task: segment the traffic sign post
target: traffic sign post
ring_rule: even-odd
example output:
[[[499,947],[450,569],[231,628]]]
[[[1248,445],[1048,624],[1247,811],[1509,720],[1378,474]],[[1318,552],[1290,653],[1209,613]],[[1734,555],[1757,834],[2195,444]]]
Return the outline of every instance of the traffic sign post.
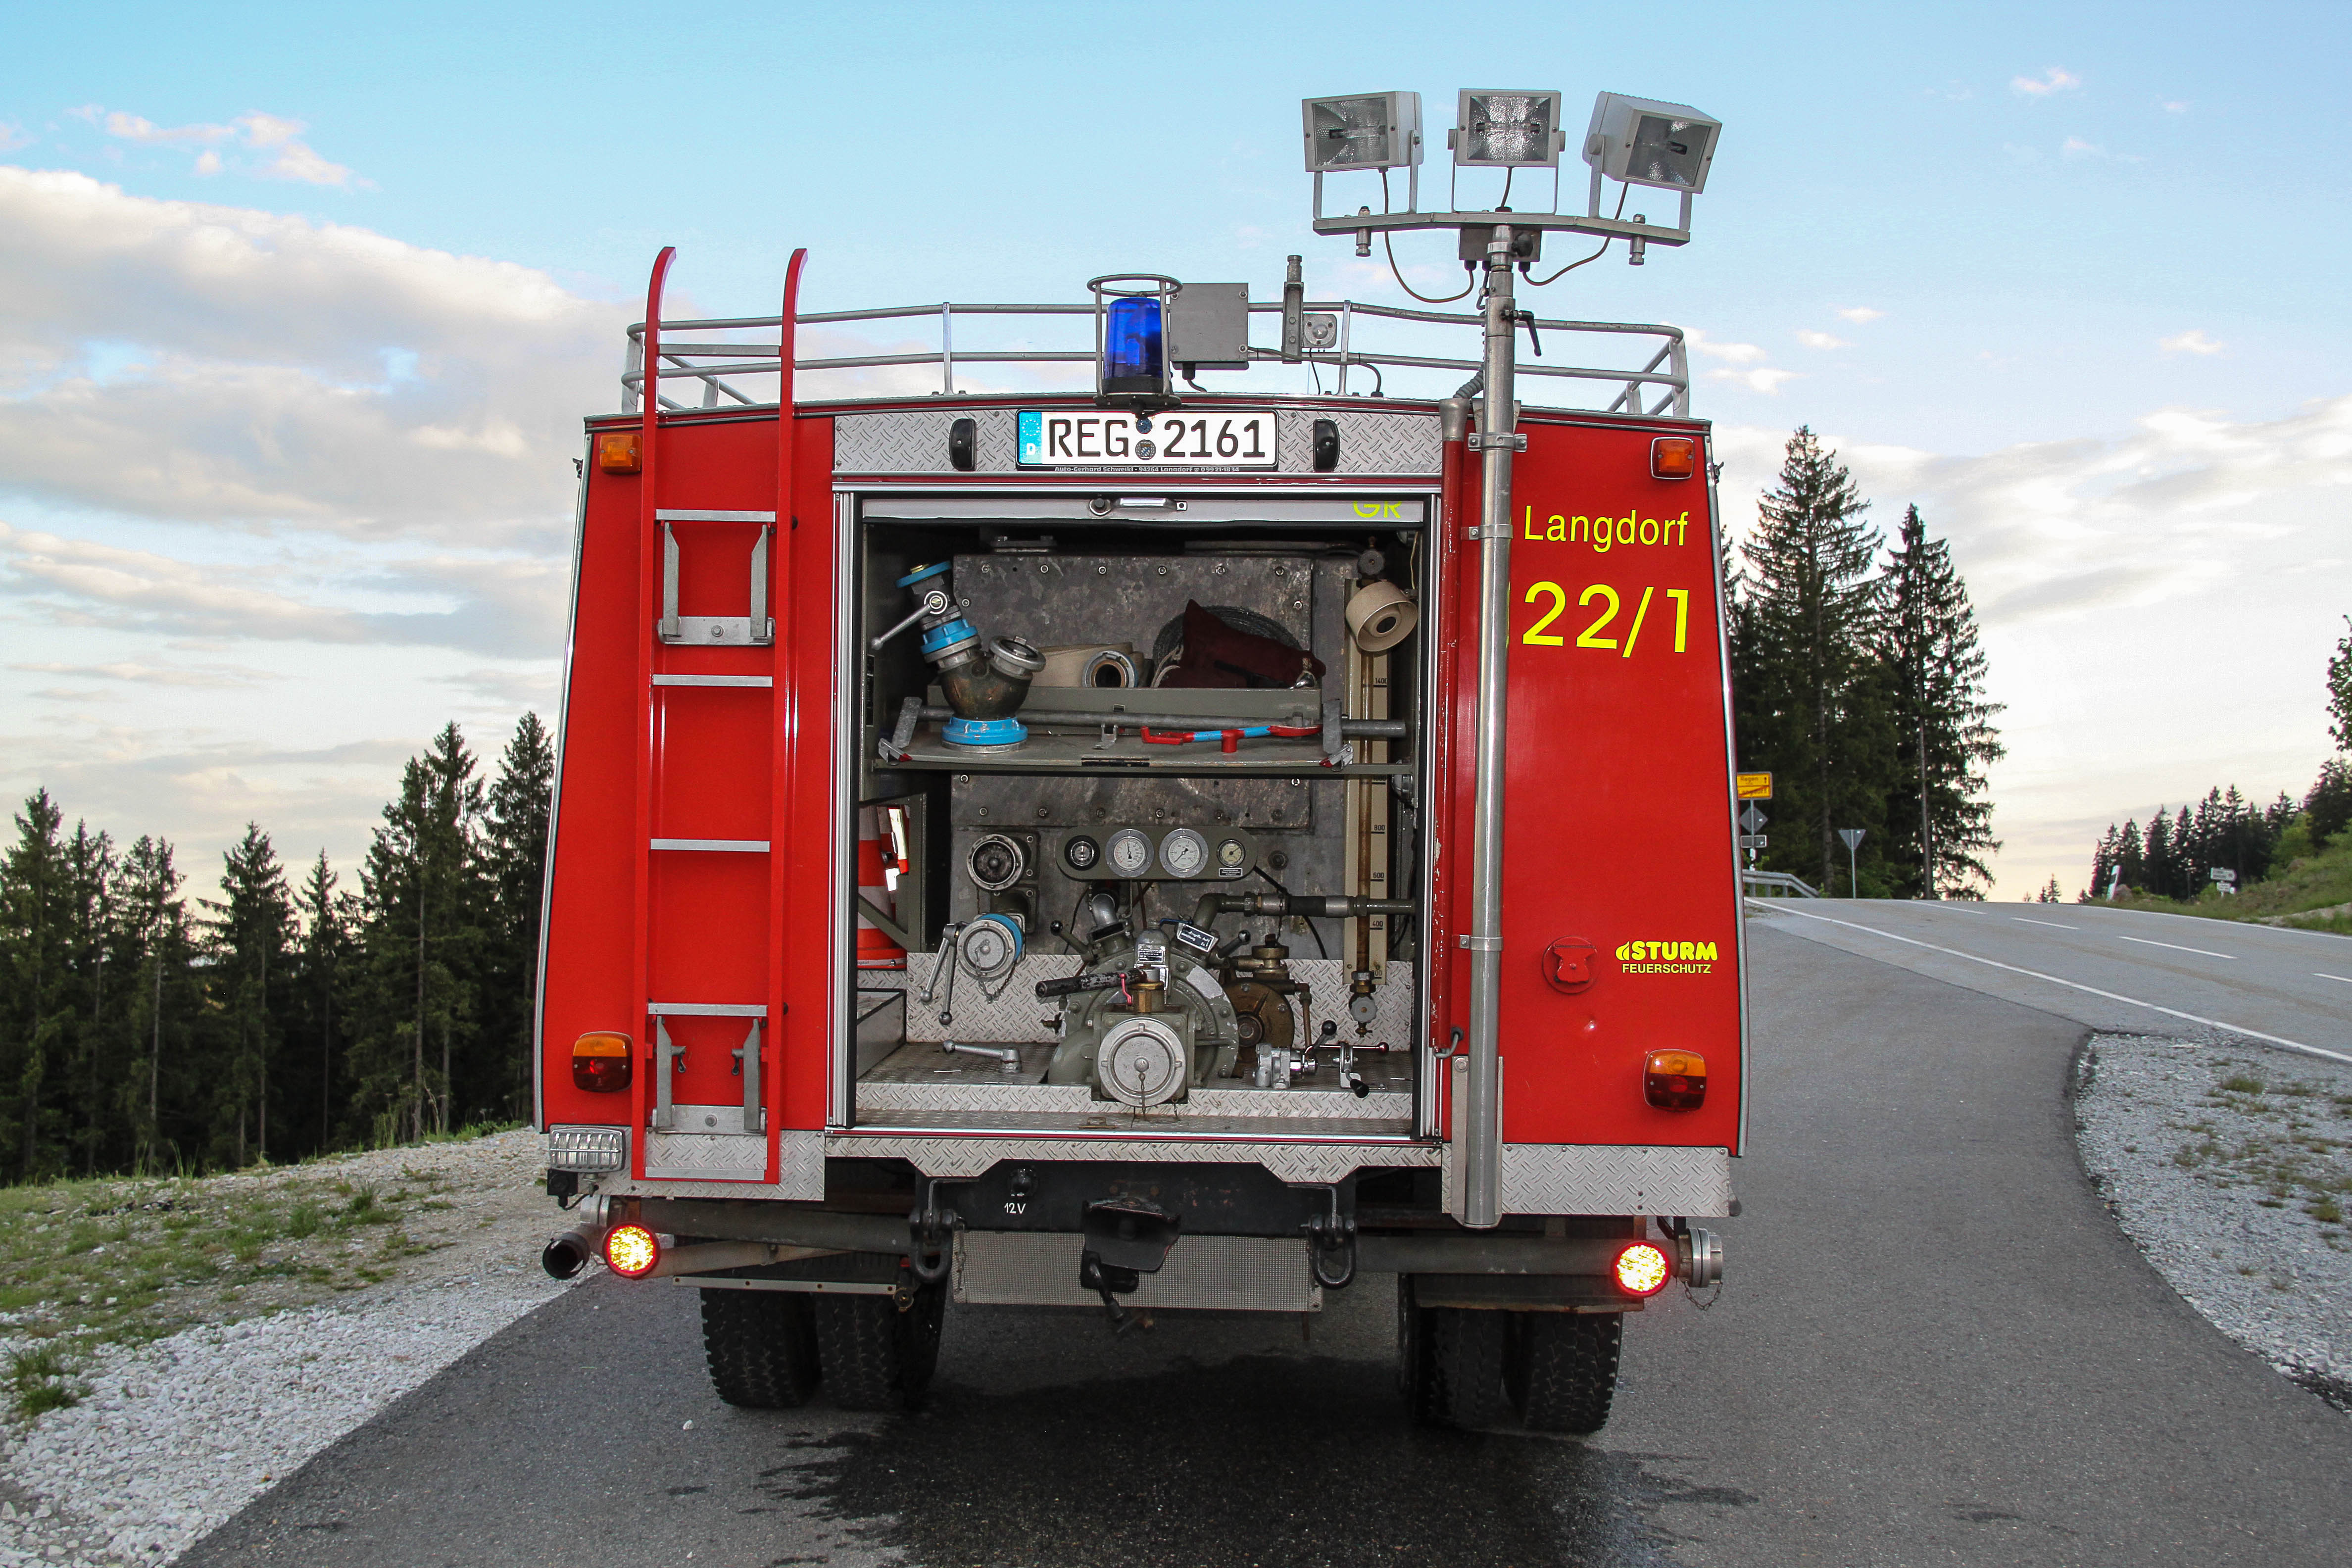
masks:
[[[1772,774],[1768,772],[1735,773],[1735,797],[1742,801],[1772,799]]]
[[[1856,853],[1859,845],[1866,836],[1866,830],[1857,828],[1839,829],[1839,836],[1849,850],[1850,866],[1849,898],[1858,897],[1856,864]]]

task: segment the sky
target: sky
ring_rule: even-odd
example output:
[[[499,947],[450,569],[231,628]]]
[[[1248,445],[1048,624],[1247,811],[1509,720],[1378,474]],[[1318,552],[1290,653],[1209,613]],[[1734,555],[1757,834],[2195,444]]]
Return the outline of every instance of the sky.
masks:
[[[1993,772],[1996,897],[2081,887],[2100,829],[2233,782],[2256,799],[2305,790],[2329,751],[2322,675],[2352,601],[2352,371],[2340,79],[2352,18],[2346,7],[1485,5],[1458,16],[1406,5],[1278,6],[1195,2],[1177,8],[973,5],[52,6],[15,16],[0,71],[0,791],[51,790],[71,822],[170,837],[200,883],[250,818],[291,858],[354,867],[404,761],[450,719],[491,755],[527,707],[551,715],[560,673],[580,418],[616,408],[620,348],[658,247],[677,246],[667,313],[772,314],[790,250],[810,248],[803,308],[1082,298],[1089,276],[1139,268],[1278,296],[1286,255],[1303,255],[1311,296],[1406,303],[1384,263],[1312,234],[1297,127],[1303,95],[1417,89],[1431,142],[1423,205],[1442,194],[1457,88],[1556,88],[1573,128],[1598,89],[1693,103],[1726,125],[1690,244],[1627,268],[1621,248],[1536,296],[1546,316],[1675,322],[1691,333],[1696,415],[1716,422],[1726,520],[1744,529],[1799,424],[1838,449],[1886,530],[1916,503],[1973,592],[2010,754]],[[1403,276],[1424,293],[1459,286],[1448,240],[1401,241]],[[828,353],[923,340],[834,331]],[[1220,389],[1292,390],[1264,366]]]

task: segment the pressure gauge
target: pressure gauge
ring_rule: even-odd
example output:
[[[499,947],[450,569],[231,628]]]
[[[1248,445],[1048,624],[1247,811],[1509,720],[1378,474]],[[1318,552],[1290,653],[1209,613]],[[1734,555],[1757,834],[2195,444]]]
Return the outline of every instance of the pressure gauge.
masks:
[[[1152,847],[1148,836],[1136,828],[1123,828],[1113,834],[1107,843],[1107,855],[1111,870],[1121,878],[1134,878],[1147,874],[1151,865]]]
[[[1095,838],[1085,835],[1073,835],[1066,840],[1063,848],[1063,858],[1069,871],[1081,874],[1092,871],[1101,858],[1101,846]]]
[[[1192,879],[1202,874],[1209,861],[1209,847],[1204,837],[1192,828],[1180,827],[1168,832],[1160,847],[1160,859],[1162,869],[1171,877],[1179,879]]]
[[[1245,867],[1248,858],[1247,848],[1239,838],[1226,838],[1218,845],[1216,856],[1220,875],[1228,878],[1239,876]]]

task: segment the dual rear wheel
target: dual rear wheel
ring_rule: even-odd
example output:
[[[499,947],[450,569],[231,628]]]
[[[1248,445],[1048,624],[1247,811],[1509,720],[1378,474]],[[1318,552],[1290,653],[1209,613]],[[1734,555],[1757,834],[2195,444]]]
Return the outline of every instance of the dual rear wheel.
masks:
[[[699,1291],[706,1357],[714,1389],[725,1403],[745,1408],[791,1408],[805,1404],[822,1384],[841,1408],[860,1411],[911,1410],[921,1403],[936,1368],[945,1306],[945,1284],[919,1288],[903,1310],[895,1295],[790,1291],[751,1289],[706,1289]]]
[[[1530,1430],[1578,1434],[1596,1432],[1607,1420],[1614,1393],[1622,1342],[1622,1314],[1424,1307],[1415,1302],[1411,1277],[1399,1276],[1398,1323],[1399,1385],[1418,1421],[1474,1429],[1509,1424],[1514,1417]]]

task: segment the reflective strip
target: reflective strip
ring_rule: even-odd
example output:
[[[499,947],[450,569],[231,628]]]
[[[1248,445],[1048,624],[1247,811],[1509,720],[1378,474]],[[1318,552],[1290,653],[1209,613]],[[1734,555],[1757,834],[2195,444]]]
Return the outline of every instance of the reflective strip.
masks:
[[[751,853],[768,853],[771,842],[763,840],[745,840],[673,838],[655,838],[650,841],[652,850],[664,850]]]

